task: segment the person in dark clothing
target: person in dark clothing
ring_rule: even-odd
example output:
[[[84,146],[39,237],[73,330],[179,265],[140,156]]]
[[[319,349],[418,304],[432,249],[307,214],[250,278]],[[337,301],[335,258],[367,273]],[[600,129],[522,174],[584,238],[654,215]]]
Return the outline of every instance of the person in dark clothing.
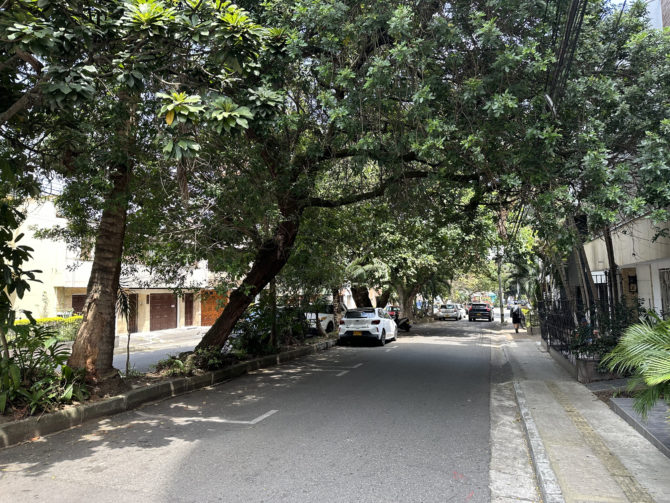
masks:
[[[522,314],[521,309],[517,302],[515,301],[513,306],[511,310],[511,314],[512,320],[516,333],[518,333],[519,329],[522,319]]]

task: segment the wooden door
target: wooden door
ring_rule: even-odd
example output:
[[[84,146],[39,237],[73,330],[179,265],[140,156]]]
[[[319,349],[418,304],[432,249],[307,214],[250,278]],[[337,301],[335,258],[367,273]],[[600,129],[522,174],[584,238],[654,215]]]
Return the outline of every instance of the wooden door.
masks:
[[[223,298],[214,291],[201,291],[201,326],[212,326],[223,310]]]
[[[177,327],[177,297],[173,294],[164,293],[160,294],[150,294],[150,331],[169,329]]]
[[[185,313],[185,326],[193,326],[193,293],[187,293],[184,295]]]

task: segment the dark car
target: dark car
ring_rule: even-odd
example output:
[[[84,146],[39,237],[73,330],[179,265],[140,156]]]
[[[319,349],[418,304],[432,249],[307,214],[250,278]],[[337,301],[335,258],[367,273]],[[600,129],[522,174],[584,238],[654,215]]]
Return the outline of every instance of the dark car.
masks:
[[[468,311],[468,318],[470,322],[474,321],[478,319],[484,319],[490,322],[494,320],[494,313],[493,308],[490,304],[486,303],[472,303]]]

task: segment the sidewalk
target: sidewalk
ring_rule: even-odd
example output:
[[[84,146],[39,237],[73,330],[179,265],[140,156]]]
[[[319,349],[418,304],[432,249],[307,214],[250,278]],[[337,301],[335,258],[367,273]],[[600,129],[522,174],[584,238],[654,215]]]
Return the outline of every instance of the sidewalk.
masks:
[[[546,353],[542,352],[538,337],[518,334],[503,349],[513,369],[516,392],[534,463],[545,503],[554,502],[670,502],[670,459],[648,440],[641,435],[586,387],[575,380]]]

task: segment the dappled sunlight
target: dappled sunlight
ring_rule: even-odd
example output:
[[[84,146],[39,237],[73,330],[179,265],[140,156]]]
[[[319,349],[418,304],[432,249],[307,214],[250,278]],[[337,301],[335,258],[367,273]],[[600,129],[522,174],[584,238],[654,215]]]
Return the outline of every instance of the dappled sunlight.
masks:
[[[399,343],[422,344],[449,345],[452,346],[465,346],[469,345],[470,338],[464,340],[446,336],[433,336],[429,337],[415,336],[410,338],[405,338]]]

